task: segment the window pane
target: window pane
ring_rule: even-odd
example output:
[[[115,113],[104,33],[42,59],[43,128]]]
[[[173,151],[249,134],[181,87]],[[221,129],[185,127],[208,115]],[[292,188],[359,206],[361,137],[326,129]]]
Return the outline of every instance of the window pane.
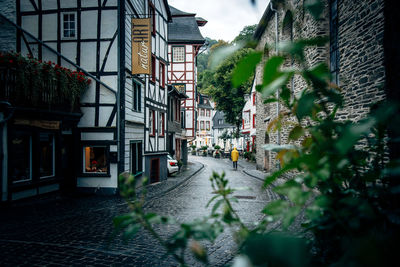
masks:
[[[173,52],[172,50],[173,56],[173,61],[176,62],[184,62],[184,47],[173,47]]]
[[[50,177],[55,175],[54,168],[54,158],[55,154],[54,147],[54,135],[41,133],[40,136],[40,143],[39,141],[40,149],[40,177]]]
[[[18,182],[32,179],[31,178],[31,139],[29,135],[22,133],[16,133],[11,136],[8,152],[9,151],[8,158],[9,156],[9,173],[10,177],[13,182]]]
[[[107,173],[107,164],[106,147],[84,147],[84,161],[85,171],[83,172],[90,173]]]

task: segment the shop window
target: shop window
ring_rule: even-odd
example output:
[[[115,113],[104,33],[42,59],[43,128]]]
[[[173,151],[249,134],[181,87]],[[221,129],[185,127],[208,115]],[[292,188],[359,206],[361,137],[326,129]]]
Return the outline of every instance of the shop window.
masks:
[[[40,178],[46,178],[55,176],[55,151],[54,134],[52,134],[40,133],[39,147],[40,157]]]
[[[108,154],[107,147],[103,146],[85,146],[84,149],[84,173],[100,173],[104,174],[108,173],[108,160],[107,156]]]
[[[9,172],[9,177],[13,183],[28,181],[32,179],[32,137],[25,133],[15,133],[10,136],[8,152]]]

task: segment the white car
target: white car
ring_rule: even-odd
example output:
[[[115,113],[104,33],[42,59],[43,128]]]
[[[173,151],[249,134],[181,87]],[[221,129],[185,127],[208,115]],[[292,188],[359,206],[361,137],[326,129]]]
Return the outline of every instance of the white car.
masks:
[[[178,172],[179,168],[178,163],[178,161],[174,159],[169,155],[167,155],[167,168],[168,176],[169,176],[173,173]]]

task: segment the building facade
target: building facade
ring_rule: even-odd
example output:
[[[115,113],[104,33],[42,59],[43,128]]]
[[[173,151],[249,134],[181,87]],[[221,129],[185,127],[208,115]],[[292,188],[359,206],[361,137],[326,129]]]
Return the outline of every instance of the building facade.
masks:
[[[241,133],[243,140],[243,149],[248,152],[255,150],[256,144],[256,96],[257,98],[255,87],[255,82],[253,82],[252,88],[250,94],[245,96],[246,102],[243,108],[242,115],[242,126]]]
[[[225,121],[225,117],[224,112],[220,111],[217,110],[214,115],[213,118],[212,134],[213,140],[213,144],[218,145],[225,151],[229,151],[238,145],[237,140],[236,138],[233,138],[233,133],[235,132],[236,128],[235,126],[230,124]]]
[[[213,141],[212,131],[213,127],[213,119],[215,111],[214,110],[214,105],[210,100],[208,96],[199,93],[197,98],[198,102],[197,105],[198,109],[197,126],[198,131],[196,133],[196,138],[194,142],[197,147],[206,146],[210,147],[214,144]]]
[[[188,143],[196,138],[197,112],[197,103],[196,99],[197,93],[197,70],[196,57],[205,42],[205,40],[201,34],[199,28],[207,23],[204,19],[195,17],[195,14],[181,11],[173,7],[170,7],[172,16],[172,23],[169,24],[168,47],[168,52],[170,64],[168,71],[168,79],[169,83],[177,88],[188,96],[187,100],[182,101],[182,116],[184,127],[185,144],[181,146],[186,147]]]
[[[171,19],[167,1],[160,0],[148,1],[139,0],[113,1],[31,1],[20,0],[16,1],[4,1],[0,12],[7,28],[0,41],[2,50],[13,50],[25,55],[29,54],[42,62],[52,61],[57,66],[84,73],[92,82],[80,97],[79,107],[65,114],[58,110],[41,109],[37,106],[33,108],[35,112],[26,113],[21,117],[16,111],[6,123],[2,123],[3,142],[2,147],[5,154],[2,161],[3,168],[2,179],[2,201],[8,201],[58,190],[63,187],[73,190],[114,194],[118,189],[118,174],[127,171],[139,176],[149,176],[153,182],[166,179],[166,144],[167,90],[167,24]],[[138,55],[132,55],[132,18],[150,18],[152,44],[149,65],[152,75],[138,74],[132,75],[132,60]],[[28,155],[25,160],[26,169],[24,179],[9,177],[14,177],[12,164],[16,162],[9,153],[15,144],[22,144],[19,149]],[[33,156],[39,151],[47,151],[44,160],[48,161],[46,169]],[[16,127],[16,121],[26,121],[21,130],[21,122]]]
[[[328,46],[311,48],[306,51],[305,57],[308,65],[313,66],[320,62],[326,62],[330,69],[332,77],[332,82],[340,86],[344,99],[344,106],[337,114],[338,119],[356,121],[364,117],[369,111],[371,104],[385,99],[385,88],[387,68],[385,70],[385,49],[384,42],[385,30],[384,9],[385,5],[383,0],[378,0],[370,2],[362,2],[329,0],[325,2],[325,10],[319,21],[315,21],[302,5],[302,1],[290,1],[287,6],[269,4],[256,30],[255,37],[259,41],[257,49],[263,49],[266,43],[273,44],[285,41],[322,36],[329,36],[330,40]],[[257,105],[257,117],[256,127],[257,135],[257,147],[261,148],[265,144],[269,143],[280,144],[288,144],[288,134],[291,129],[287,126],[283,127],[281,131],[273,132],[267,132],[267,126],[283,108],[277,103],[264,105],[261,95],[258,94]],[[272,170],[280,166],[274,158],[274,154],[257,149],[257,168],[262,169]],[[300,79],[295,78],[287,85],[293,93],[300,93],[306,86]],[[256,83],[260,84],[262,80],[262,69],[261,64],[256,70]],[[296,67],[296,63],[288,62],[286,67]],[[279,51],[276,45],[271,51],[271,55]],[[280,26],[285,19],[285,28]],[[288,10],[302,10],[294,13]]]

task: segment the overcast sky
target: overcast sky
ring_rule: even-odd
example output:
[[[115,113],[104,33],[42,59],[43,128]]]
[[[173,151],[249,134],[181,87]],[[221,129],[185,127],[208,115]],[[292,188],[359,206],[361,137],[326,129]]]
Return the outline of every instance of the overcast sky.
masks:
[[[222,39],[226,41],[232,41],[240,32],[244,26],[249,25],[258,24],[270,0],[256,0],[256,6],[252,5],[250,0],[168,0],[168,4],[182,11],[190,13],[196,13],[196,15],[207,20],[208,22],[204,27],[200,27],[203,37],[209,37],[217,40]]]

